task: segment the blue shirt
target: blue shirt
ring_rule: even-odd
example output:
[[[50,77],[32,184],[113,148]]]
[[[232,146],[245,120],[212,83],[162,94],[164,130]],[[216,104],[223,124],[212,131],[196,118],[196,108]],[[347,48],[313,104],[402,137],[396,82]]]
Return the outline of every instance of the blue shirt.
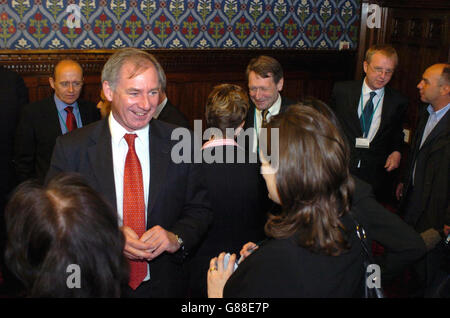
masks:
[[[81,115],[80,114],[79,108],[77,102],[73,104],[69,105],[60,100],[55,93],[54,98],[55,102],[58,113],[58,116],[60,124],[62,134],[66,134],[68,131],[66,124],[67,113],[64,109],[68,106],[72,106],[74,110],[72,110],[76,120],[78,128],[82,127]]]
[[[435,112],[431,104],[427,107],[427,111],[428,111],[430,115],[429,116],[423,133],[421,142],[420,146],[421,148],[423,144],[428,136],[434,128],[438,123],[444,116],[450,108],[450,102],[448,105],[438,111]]]

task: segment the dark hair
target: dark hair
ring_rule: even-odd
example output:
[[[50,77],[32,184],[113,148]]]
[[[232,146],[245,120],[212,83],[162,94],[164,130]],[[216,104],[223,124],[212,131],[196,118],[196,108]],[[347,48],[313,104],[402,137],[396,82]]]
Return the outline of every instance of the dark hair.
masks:
[[[215,127],[220,129],[225,137],[226,128],[231,128],[236,129],[245,119],[249,106],[249,102],[247,94],[244,89],[237,85],[229,84],[220,84],[222,85],[215,86],[209,95],[207,100],[206,107],[205,116],[208,127]]]
[[[21,184],[16,190],[7,206],[5,214],[8,239],[5,256],[7,266],[21,281],[27,290],[28,296],[35,297],[119,297],[122,288],[128,281],[128,265],[123,253],[125,241],[118,224],[117,214],[94,190],[87,185],[79,175],[71,174],[61,174],[56,176],[44,187],[31,181]],[[79,265],[81,288],[68,288],[67,281],[71,272],[67,272],[70,264]]]
[[[313,252],[329,255],[337,255],[349,248],[343,232],[344,228],[339,218],[350,210],[351,199],[353,191],[353,182],[348,171],[349,151],[337,128],[322,114],[310,107],[295,105],[289,107],[285,112],[273,117],[267,126],[270,141],[271,128],[279,128],[279,165],[276,177],[276,183],[283,211],[280,215],[271,215],[265,227],[266,233],[270,236],[278,238],[296,237],[299,245]],[[270,144],[267,152],[271,153]]]
[[[264,78],[272,77],[276,85],[283,77],[283,70],[279,62],[275,59],[271,57],[263,55],[252,59],[249,63],[246,70],[246,75],[247,80],[251,71],[255,72],[255,73]]]

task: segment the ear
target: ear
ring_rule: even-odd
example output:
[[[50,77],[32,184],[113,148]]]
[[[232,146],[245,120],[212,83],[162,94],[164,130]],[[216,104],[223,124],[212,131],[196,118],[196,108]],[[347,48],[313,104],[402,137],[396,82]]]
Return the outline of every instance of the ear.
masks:
[[[49,77],[49,83],[52,88],[55,89],[55,83],[53,77]]]
[[[282,91],[284,82],[284,78],[281,78],[277,84],[275,85],[277,85],[277,89],[279,92]]]
[[[102,87],[105,98],[110,102],[112,102],[112,99],[114,91],[113,90],[110,86],[108,81],[104,81],[102,84]]]
[[[440,87],[440,92],[441,96],[443,96],[450,95],[450,85],[445,85],[445,84]]]
[[[363,63],[363,68],[365,73],[367,73],[368,65],[368,64],[365,60]]]

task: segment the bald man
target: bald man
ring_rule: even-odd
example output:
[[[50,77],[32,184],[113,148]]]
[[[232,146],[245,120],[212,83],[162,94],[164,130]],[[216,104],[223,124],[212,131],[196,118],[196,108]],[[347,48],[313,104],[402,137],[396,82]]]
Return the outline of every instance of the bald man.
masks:
[[[397,199],[403,197],[402,204],[405,221],[415,228],[427,241],[432,242],[432,236],[437,237],[436,242],[447,236],[450,232],[450,124],[450,64],[435,64],[426,69],[417,87],[420,93],[421,101],[428,105],[421,115],[412,144],[407,173],[403,179],[404,182],[397,187]],[[418,281],[422,288],[430,287],[440,267],[444,262],[445,253],[443,243],[434,247],[423,262],[419,263],[417,267]]]
[[[54,145],[57,137],[78,128],[100,119],[100,114],[94,103],[79,100],[83,84],[83,70],[77,62],[72,60],[62,60],[55,66],[53,75],[49,79],[49,83],[55,92],[52,97],[26,105],[21,113],[16,135],[14,150],[14,164],[17,180],[21,182],[33,178],[42,183],[48,170]]]

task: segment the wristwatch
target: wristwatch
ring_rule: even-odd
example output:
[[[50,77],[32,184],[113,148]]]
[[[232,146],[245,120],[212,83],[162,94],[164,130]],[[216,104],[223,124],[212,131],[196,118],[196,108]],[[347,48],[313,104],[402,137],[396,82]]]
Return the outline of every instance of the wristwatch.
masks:
[[[180,249],[184,250],[184,242],[182,238],[176,234],[175,233],[177,241],[180,246]]]

